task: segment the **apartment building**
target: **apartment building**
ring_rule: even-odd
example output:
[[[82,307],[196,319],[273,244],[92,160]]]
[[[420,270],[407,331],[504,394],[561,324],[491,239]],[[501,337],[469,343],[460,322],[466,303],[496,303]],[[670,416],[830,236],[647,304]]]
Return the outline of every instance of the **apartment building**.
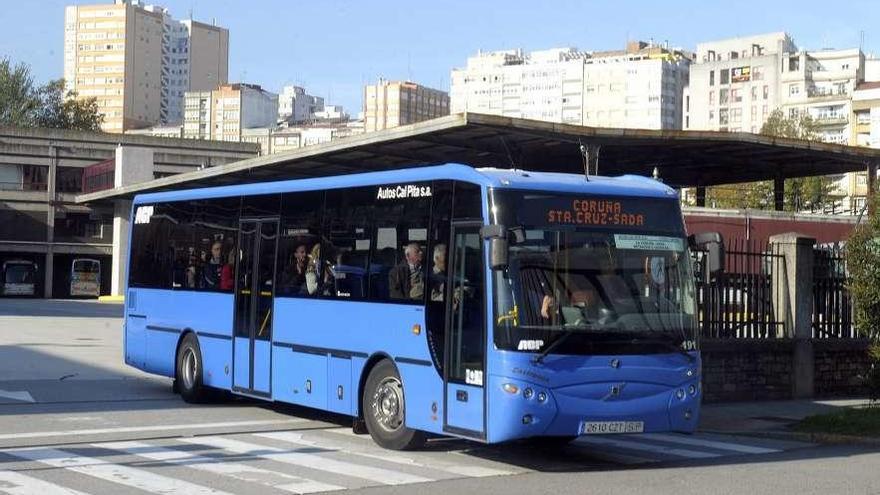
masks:
[[[278,99],[278,116],[280,121],[285,121],[291,123],[299,123],[308,121],[313,119],[314,114],[324,111],[324,98],[317,96],[307,94],[303,87],[289,85],[283,87]]]
[[[243,130],[249,129],[274,126],[278,115],[278,96],[254,84],[238,83],[221,85],[212,91],[185,92],[185,108],[183,134],[184,138],[193,139],[205,139],[234,142],[242,141]]]
[[[578,125],[658,129],[681,129],[681,93],[687,81],[691,55],[685,52],[647,42],[635,41],[627,44],[624,50],[585,52],[572,47],[526,52],[519,49],[478,53],[467,60],[466,67],[453,69],[451,75],[451,109],[453,113],[468,111]]]
[[[809,114],[816,122],[822,141],[844,144],[849,143],[852,132],[850,119],[852,94],[859,82],[864,80],[864,56],[859,49],[810,51],[799,50],[789,35],[781,32],[698,44],[697,59],[691,68],[690,82],[684,93],[685,129],[729,131],[758,133],[773,109],[781,109],[787,118],[803,114]]]
[[[380,79],[377,84],[364,86],[364,126],[366,132],[370,132],[414,123],[447,115],[450,113],[450,107],[449,94],[445,92],[408,81],[391,81]]]
[[[106,117],[102,129],[109,132],[121,132],[160,124],[181,123],[183,116],[183,92],[195,90],[208,90],[228,80],[228,30],[191,20],[177,21],[162,7],[145,4],[137,0],[116,0],[111,4],[68,6],[65,11],[64,76],[70,88],[83,97],[96,97],[100,112]]]

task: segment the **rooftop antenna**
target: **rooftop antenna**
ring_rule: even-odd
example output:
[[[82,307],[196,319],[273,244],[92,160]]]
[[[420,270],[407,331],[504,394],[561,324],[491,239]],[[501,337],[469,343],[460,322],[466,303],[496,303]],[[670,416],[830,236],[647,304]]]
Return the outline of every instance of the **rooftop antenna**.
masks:
[[[585,180],[589,182],[590,170],[589,164],[590,160],[589,148],[583,144],[579,138],[579,150],[581,154],[584,170]]]

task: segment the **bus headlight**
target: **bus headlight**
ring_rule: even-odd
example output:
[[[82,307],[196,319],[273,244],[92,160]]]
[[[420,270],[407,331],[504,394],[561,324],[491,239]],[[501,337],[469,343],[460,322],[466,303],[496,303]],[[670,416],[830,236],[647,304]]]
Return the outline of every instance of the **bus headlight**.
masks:
[[[543,403],[546,402],[547,398],[547,394],[546,393],[542,391],[537,393],[537,400],[539,403]]]
[[[526,399],[530,399],[534,396],[534,391],[530,388],[528,387],[523,390],[523,397]]]
[[[693,384],[692,384],[688,386],[688,393],[692,396],[696,395],[697,389],[697,387]]]
[[[503,390],[511,394],[517,394],[519,390],[519,388],[515,385],[511,383],[506,383],[502,385]]]
[[[684,399],[685,395],[685,393],[684,389],[680,388],[676,390],[675,394],[676,398],[677,398],[680,400]]]

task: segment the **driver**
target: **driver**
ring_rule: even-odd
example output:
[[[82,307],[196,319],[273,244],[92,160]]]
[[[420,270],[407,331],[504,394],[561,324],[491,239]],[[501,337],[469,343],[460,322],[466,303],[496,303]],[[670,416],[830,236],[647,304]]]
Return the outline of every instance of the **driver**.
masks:
[[[562,289],[562,303],[553,295],[545,294],[542,299],[540,313],[543,319],[555,322],[561,318],[564,323],[567,319],[562,308],[564,306],[579,308],[582,317],[595,312],[600,301],[599,293],[593,284],[584,276],[575,276],[571,275],[565,279],[567,283]]]

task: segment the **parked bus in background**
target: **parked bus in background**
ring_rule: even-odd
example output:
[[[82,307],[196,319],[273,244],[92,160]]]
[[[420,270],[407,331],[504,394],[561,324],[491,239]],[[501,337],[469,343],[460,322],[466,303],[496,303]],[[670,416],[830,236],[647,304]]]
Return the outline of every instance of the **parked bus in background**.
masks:
[[[99,260],[84,258],[76,258],[72,260],[70,280],[70,295],[74,297],[88,296],[97,298],[100,294],[101,274],[101,264]]]
[[[125,310],[124,362],[151,373],[172,377],[185,401],[201,401],[213,389],[351,415],[383,448],[417,448],[431,432],[491,443],[535,436],[566,440],[582,435],[695,430],[698,422],[701,391],[694,280],[677,192],[659,182],[634,175],[614,178],[490,169],[452,164],[414,169],[147,194],[134,198]]]
[[[26,260],[7,260],[2,265],[3,295],[10,296],[34,296],[36,293],[36,283],[38,266],[34,262]]]

